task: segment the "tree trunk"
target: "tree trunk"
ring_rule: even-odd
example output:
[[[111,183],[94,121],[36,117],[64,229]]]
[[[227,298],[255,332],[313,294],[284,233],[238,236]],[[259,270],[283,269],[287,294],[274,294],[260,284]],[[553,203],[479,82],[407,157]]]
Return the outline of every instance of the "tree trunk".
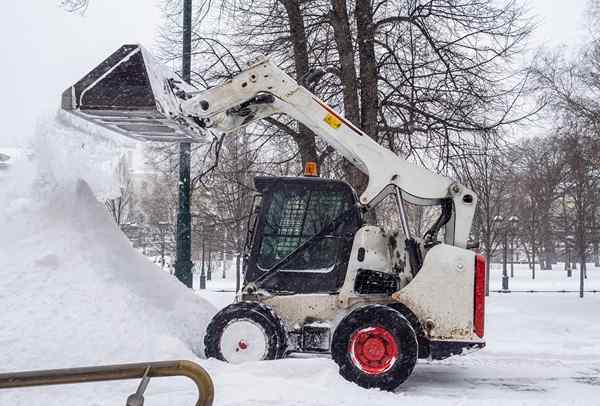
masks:
[[[226,279],[226,249],[225,238],[223,238],[221,255],[222,276],[222,279]]]
[[[209,245],[207,257],[208,264],[207,265],[207,272],[206,277],[208,281],[212,280],[212,247]]]
[[[484,240],[484,245],[485,249],[484,254],[486,261],[486,279],[485,288],[486,296],[489,296],[490,286],[490,275],[491,253],[491,238],[489,238],[489,233]]]
[[[536,246],[534,242],[532,245],[532,268],[531,266],[532,274],[532,279],[535,279],[535,274],[536,256]]]
[[[308,55],[306,34],[304,22],[299,0],[280,0],[286,9],[290,30],[290,36],[293,46],[295,67],[296,71],[296,79],[298,80],[309,71],[309,59]],[[303,167],[305,167],[307,162],[317,162],[317,156],[315,140],[315,135],[310,129],[302,124],[298,123],[298,135],[293,138],[299,149]]]
[[[547,236],[544,241],[543,245],[544,249],[543,270],[552,270],[552,264],[556,262],[555,255],[556,257],[554,242],[546,233]]]
[[[334,37],[340,62],[340,77],[344,106],[344,113],[345,117],[354,124],[362,127],[358,93],[358,81],[356,71],[356,64],[354,53],[353,40],[348,13],[346,0],[331,0],[332,9],[329,14],[329,20],[334,32]],[[347,181],[352,184],[359,193],[365,190],[368,178],[349,161],[344,158],[343,167]]]
[[[360,113],[358,99],[358,84],[355,66],[354,50],[352,41],[352,37],[347,8],[346,0],[331,0],[332,5],[332,9],[329,14],[329,20],[333,30],[339,58],[340,62],[340,79],[342,86],[342,90],[344,106],[344,116],[355,125],[360,125]]]
[[[357,38],[360,62],[360,75],[361,119],[360,126],[371,138],[377,140],[378,96],[377,61],[375,54],[374,43],[374,34],[373,13],[371,1],[356,1]]]
[[[378,92],[377,60],[375,54],[375,33],[373,21],[373,11],[371,1],[357,1],[355,11],[356,17],[358,52],[359,50],[360,76],[360,103],[361,107],[360,124],[361,129],[369,136],[378,142],[378,133],[377,129],[378,119],[378,109],[379,105]],[[360,191],[365,190],[368,179],[362,172],[359,177],[355,175],[355,187]]]
[[[490,262],[491,258],[490,258],[489,254],[486,253],[486,283],[485,287],[486,291],[486,296],[489,296],[490,290]]]
[[[527,247],[523,242],[522,246],[526,257],[528,267],[531,271],[532,267],[532,264],[530,252],[527,248]]]
[[[541,243],[540,250],[542,255],[540,255],[540,269],[545,270],[551,270],[554,259],[554,244],[552,228],[550,205],[546,200],[549,197],[545,196],[543,202],[536,207],[541,212],[540,219],[540,235]]]
[[[237,254],[236,257],[236,292],[239,292],[240,290],[241,276],[241,254]]]
[[[586,263],[585,252],[581,253],[580,254],[580,297],[583,298],[584,296],[584,291],[585,281],[584,283],[586,272]]]
[[[598,241],[594,241],[596,242],[593,242],[593,254],[594,266],[596,267],[600,267],[600,244]]]

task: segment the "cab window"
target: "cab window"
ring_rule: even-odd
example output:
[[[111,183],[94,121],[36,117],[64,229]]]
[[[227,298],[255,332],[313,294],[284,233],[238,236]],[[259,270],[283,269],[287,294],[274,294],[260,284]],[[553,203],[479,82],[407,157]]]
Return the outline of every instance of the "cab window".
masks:
[[[257,260],[257,265],[264,270],[268,269],[297,249],[300,245],[312,237],[350,208],[352,201],[348,194],[340,191],[324,190],[283,190],[274,192],[269,206],[266,212],[262,242]],[[311,270],[319,272],[326,272],[335,265],[337,253],[337,240],[331,236],[324,236],[299,253],[286,265],[284,270]]]

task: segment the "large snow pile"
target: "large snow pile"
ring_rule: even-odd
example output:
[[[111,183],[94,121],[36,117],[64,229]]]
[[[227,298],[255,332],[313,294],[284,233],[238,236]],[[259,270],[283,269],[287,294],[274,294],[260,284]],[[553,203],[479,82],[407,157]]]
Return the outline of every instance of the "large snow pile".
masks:
[[[207,322],[216,311],[212,305],[189,290],[135,251],[112,220],[92,191],[90,184],[101,190],[110,184],[109,165],[94,152],[87,162],[69,151],[69,144],[85,150],[83,134],[56,121],[41,127],[28,155],[23,154],[2,171],[0,178],[0,305],[2,312],[0,334],[0,372],[154,360],[196,358],[194,354],[203,354],[202,341]],[[14,398],[0,391],[0,404],[39,404],[39,399],[28,402],[23,391],[13,392]],[[52,403],[61,404],[65,399],[52,397]]]

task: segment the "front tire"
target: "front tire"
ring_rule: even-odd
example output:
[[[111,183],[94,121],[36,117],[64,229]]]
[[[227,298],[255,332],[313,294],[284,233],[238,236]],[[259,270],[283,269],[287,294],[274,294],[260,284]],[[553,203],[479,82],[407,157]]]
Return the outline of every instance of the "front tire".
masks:
[[[287,336],[282,323],[269,306],[255,302],[239,302],[227,306],[214,316],[208,326],[204,340],[205,348],[205,354],[207,358],[214,358],[231,363],[239,363],[282,358],[285,354],[287,346]]]
[[[418,346],[416,334],[410,323],[401,313],[387,306],[375,305],[368,305],[353,311],[344,318],[336,329],[332,341],[332,357],[339,367],[340,374],[346,379],[366,388],[378,388],[390,391],[394,390],[410,376],[416,364],[418,356]]]

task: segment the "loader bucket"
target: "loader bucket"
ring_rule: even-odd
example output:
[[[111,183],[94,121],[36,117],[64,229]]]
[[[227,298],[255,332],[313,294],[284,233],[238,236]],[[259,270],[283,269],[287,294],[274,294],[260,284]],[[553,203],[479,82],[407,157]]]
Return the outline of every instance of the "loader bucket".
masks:
[[[181,142],[194,142],[204,140],[203,134],[188,124],[180,112],[179,103],[197,89],[184,82],[175,74],[156,62],[152,56],[140,45],[124,45],[115,52],[75,84],[62,93],[62,109],[88,121],[140,141]]]

